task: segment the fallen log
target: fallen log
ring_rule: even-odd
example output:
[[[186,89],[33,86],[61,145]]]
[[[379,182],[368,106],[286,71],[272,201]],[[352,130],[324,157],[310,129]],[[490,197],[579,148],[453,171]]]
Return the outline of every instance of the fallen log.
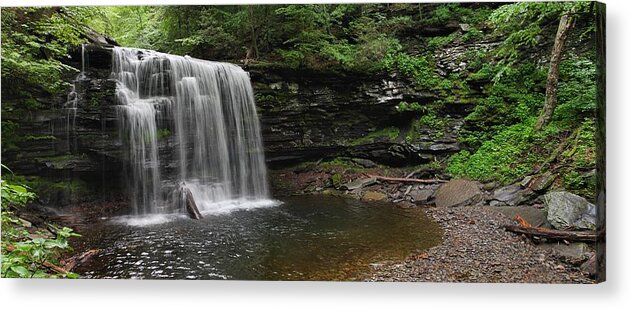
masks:
[[[448,182],[448,181],[440,179],[426,179],[404,178],[397,178],[381,176],[376,176],[372,175],[369,177],[373,177],[377,180],[388,182],[394,182],[415,183],[431,184],[435,183],[444,183]]]
[[[577,241],[596,242],[598,237],[597,232],[587,231],[576,231],[556,230],[539,227],[526,226],[514,225],[504,225],[503,228],[508,231],[515,233],[524,234],[530,236],[534,236],[543,237],[548,239],[552,239],[572,241]]]
[[[190,189],[186,188],[184,188],[185,192],[185,201],[186,209],[189,215],[192,219],[202,219],[203,217],[199,211],[195,202],[194,198]]]
[[[63,269],[67,271],[72,271],[75,267],[84,263],[93,256],[100,252],[100,250],[98,249],[92,249],[64,260],[60,263],[63,265]]]
[[[377,181],[374,177],[370,177],[370,178],[359,179],[342,185],[341,184],[340,189],[345,190],[353,190],[361,188],[377,183]]]

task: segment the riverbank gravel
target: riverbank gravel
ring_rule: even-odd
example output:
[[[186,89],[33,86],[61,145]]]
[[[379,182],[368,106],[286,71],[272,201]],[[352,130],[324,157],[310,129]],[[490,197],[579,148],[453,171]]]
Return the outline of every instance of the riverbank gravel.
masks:
[[[371,265],[372,271],[364,280],[369,281],[434,282],[535,283],[594,283],[594,281],[580,271],[580,267],[562,262],[550,251],[537,246],[524,236],[517,235],[503,230],[502,225],[512,223],[510,219],[491,207],[476,206],[474,207],[437,208],[427,208],[427,214],[444,228],[443,243],[428,250],[410,255],[405,261],[375,263]]]

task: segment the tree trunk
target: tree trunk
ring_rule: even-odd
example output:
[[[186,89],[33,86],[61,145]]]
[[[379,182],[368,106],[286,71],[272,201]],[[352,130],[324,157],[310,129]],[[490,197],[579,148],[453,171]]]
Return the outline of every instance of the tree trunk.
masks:
[[[253,50],[254,54],[254,59],[258,59],[259,55],[257,40],[258,42],[258,34],[255,25],[255,14],[254,9],[252,5],[248,5],[248,13],[250,21],[251,43],[251,49]]]
[[[573,18],[568,14],[561,17],[551,55],[546,87],[546,93],[544,106],[535,126],[535,130],[538,131],[547,125],[550,121],[557,104],[557,96],[559,73],[559,66],[561,59],[561,55],[568,33],[571,28]]]
[[[444,183],[448,182],[448,181],[440,179],[426,179],[404,178],[395,178],[382,176],[370,175],[368,176],[377,180],[382,181],[389,182],[420,183],[425,184]]]

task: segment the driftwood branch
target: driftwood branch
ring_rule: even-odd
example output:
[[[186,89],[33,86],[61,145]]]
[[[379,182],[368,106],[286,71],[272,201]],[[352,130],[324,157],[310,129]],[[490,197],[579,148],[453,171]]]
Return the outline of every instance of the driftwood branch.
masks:
[[[79,265],[84,263],[89,259],[101,251],[98,249],[92,249],[64,260],[61,263],[66,271],[71,271],[76,267]]]
[[[575,231],[557,230],[540,227],[534,227],[519,215],[516,215],[515,219],[518,223],[518,225],[504,225],[503,227],[508,231],[525,235],[542,237],[550,239],[554,239],[572,241],[581,241],[596,242],[598,238],[598,234],[596,232],[588,231]]]
[[[538,227],[524,227],[516,225],[504,225],[503,227],[508,231],[516,233],[523,234],[531,236],[537,236],[546,238],[551,239],[555,239],[573,241],[579,241],[596,242],[598,237],[597,238],[597,233],[589,231],[574,231],[556,230]]]
[[[438,179],[425,179],[403,178],[394,178],[390,177],[380,176],[371,175],[370,177],[372,177],[376,179],[376,180],[388,182],[398,182],[417,183],[421,183],[425,184],[432,183],[444,183],[448,182],[446,180]]]

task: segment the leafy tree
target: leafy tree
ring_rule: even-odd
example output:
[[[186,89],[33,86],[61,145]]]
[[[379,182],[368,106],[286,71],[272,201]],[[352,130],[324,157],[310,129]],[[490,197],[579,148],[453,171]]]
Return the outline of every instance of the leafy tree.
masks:
[[[535,126],[535,130],[540,130],[549,123],[557,103],[557,93],[559,74],[559,65],[561,61],[563,47],[574,22],[575,15],[581,13],[587,13],[591,6],[591,2],[522,2],[501,6],[489,17],[491,21],[499,31],[510,32],[496,53],[501,59],[500,63],[506,64],[505,69],[500,71],[495,78],[500,78],[507,68],[518,60],[520,49],[537,46],[540,42],[542,26],[558,19],[559,23],[557,33],[551,53],[546,89],[545,103]],[[522,20],[516,23],[515,20]]]
[[[93,16],[93,11],[85,7],[45,7],[47,8],[35,7],[31,8],[3,8],[1,13],[2,19],[2,64],[1,75],[3,80],[12,79],[11,83],[3,82],[2,90],[3,94],[15,94],[25,89],[31,90],[36,89],[54,94],[66,89],[69,84],[60,77],[67,72],[76,72],[76,69],[64,64],[60,60],[67,56],[68,48],[86,42],[84,34],[90,31],[86,25],[86,20]]]

